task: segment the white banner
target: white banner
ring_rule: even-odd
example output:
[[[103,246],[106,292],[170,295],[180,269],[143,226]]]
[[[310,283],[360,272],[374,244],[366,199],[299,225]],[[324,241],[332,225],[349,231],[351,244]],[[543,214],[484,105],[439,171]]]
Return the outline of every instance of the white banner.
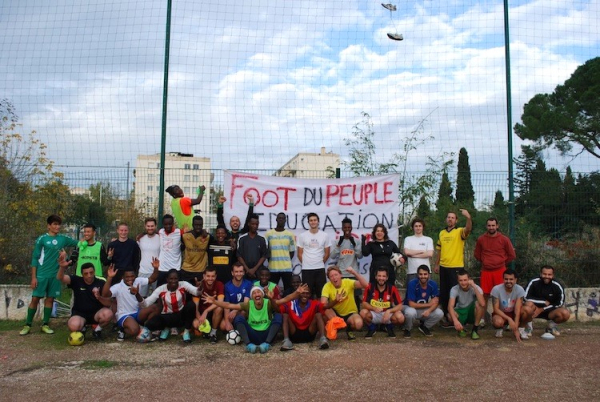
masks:
[[[360,242],[361,234],[370,238],[373,226],[379,223],[384,224],[388,230],[389,239],[398,242],[399,184],[399,175],[392,175],[352,178],[348,179],[306,179],[288,178],[230,171],[225,171],[225,181],[224,194],[227,199],[224,209],[224,217],[227,224],[232,216],[238,216],[243,223],[248,211],[246,195],[251,193],[254,197],[254,212],[259,215],[259,231],[261,235],[276,226],[276,215],[281,212],[287,215],[287,228],[297,236],[310,228],[305,215],[311,212],[318,213],[320,220],[320,229],[329,234],[332,248],[342,234],[341,227],[342,220],[347,217],[353,221],[353,236]],[[361,261],[361,273],[365,274],[368,261]],[[294,273],[300,272],[299,264],[296,259]]]

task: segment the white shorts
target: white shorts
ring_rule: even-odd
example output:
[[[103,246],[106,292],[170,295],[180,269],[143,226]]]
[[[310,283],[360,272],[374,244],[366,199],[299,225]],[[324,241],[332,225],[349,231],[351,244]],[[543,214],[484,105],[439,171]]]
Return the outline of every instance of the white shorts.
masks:
[[[370,312],[372,316],[372,324],[387,324],[391,323],[391,319],[390,317],[390,321],[386,322],[383,322],[383,318],[384,312],[378,312],[370,311]]]

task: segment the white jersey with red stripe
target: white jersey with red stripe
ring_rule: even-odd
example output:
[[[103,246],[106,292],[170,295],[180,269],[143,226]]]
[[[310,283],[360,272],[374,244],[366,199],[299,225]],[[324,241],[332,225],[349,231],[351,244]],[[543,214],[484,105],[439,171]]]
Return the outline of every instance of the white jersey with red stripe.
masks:
[[[163,306],[161,313],[164,314],[176,313],[182,310],[186,303],[186,291],[195,296],[201,295],[198,289],[189,283],[184,281],[180,281],[176,290],[172,291],[168,290],[167,284],[157,287],[155,291],[150,296],[144,300],[143,305],[145,307],[152,305],[160,298]]]

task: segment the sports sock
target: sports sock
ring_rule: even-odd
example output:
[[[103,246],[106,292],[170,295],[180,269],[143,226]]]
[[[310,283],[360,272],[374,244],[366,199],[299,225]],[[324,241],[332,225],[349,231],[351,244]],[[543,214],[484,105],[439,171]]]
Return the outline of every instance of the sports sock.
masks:
[[[473,332],[478,332],[479,327],[478,325],[474,325],[472,331]]]
[[[217,330],[214,328],[212,328],[209,334],[209,336],[216,336]]]
[[[51,315],[52,311],[52,307],[44,307],[43,310],[43,325],[47,325],[49,322]]]
[[[32,326],[33,319],[37,310],[38,309],[28,308],[27,312],[26,325],[31,326]]]
[[[247,345],[251,343],[249,337],[247,330],[244,324],[240,323],[236,323],[235,328],[237,330],[241,337],[244,344]]]

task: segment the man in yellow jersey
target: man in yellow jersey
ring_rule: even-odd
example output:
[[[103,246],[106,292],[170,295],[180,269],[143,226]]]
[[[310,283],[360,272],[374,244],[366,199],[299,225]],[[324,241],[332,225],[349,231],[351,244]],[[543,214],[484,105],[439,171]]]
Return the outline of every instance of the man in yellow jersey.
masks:
[[[458,284],[456,273],[458,269],[464,268],[464,244],[472,229],[472,220],[469,212],[465,209],[460,209],[461,214],[467,219],[466,224],[464,228],[456,226],[458,219],[456,212],[448,212],[446,219],[447,227],[440,232],[438,241],[436,246],[437,254],[437,258],[434,267],[434,272],[439,273],[440,279],[440,301],[441,307],[447,320],[441,326],[451,327],[451,320],[448,315],[448,304],[450,296],[450,291],[452,287]]]

